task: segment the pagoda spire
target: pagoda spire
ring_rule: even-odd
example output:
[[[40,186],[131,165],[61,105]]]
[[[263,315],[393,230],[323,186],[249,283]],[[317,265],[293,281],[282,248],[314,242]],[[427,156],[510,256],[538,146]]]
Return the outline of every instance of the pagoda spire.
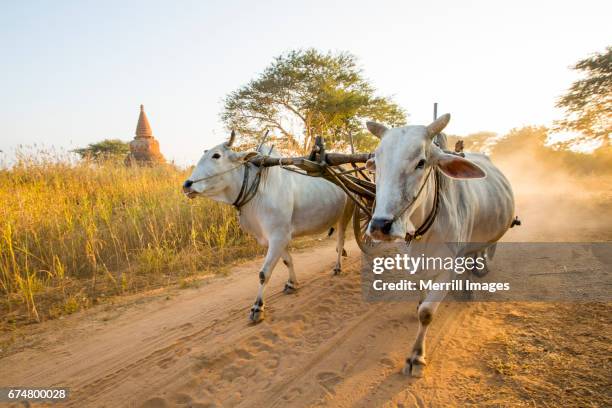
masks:
[[[166,162],[160,151],[159,143],[153,135],[153,133],[147,117],[144,111],[144,107],[141,103],[135,138],[129,143],[130,151],[126,159],[126,165],[137,164],[141,165],[145,164],[150,165]]]
[[[147,117],[144,111],[144,105],[140,104],[140,112],[136,130],[136,138],[153,138],[153,133]]]

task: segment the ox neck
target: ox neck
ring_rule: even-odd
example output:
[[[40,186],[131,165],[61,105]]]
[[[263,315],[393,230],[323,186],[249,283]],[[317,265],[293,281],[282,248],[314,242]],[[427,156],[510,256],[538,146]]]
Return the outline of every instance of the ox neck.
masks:
[[[416,229],[419,229],[426,221],[431,212],[433,211],[436,191],[436,184],[435,180],[437,169],[433,167],[432,173],[426,182],[425,190],[423,191],[424,199],[420,205],[416,207],[409,217],[410,221]]]
[[[229,172],[227,175],[229,182],[227,187],[216,195],[210,197],[211,199],[228,204],[233,204],[235,200],[238,196],[241,189],[244,177],[245,170],[245,166],[241,166],[234,171]]]

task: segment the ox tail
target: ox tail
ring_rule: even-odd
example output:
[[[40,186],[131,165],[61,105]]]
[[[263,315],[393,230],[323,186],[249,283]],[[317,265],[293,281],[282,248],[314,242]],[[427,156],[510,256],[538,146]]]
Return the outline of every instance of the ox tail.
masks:
[[[328,237],[331,237],[335,230],[335,228],[333,227],[331,227],[328,232]]]
[[[515,216],[511,223],[510,228],[513,228],[515,226],[521,226],[521,220],[517,217],[519,216]]]

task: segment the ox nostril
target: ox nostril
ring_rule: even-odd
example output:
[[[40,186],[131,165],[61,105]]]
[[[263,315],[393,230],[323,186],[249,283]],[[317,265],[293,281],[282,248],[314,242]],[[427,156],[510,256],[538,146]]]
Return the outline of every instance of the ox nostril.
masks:
[[[386,235],[390,233],[393,222],[393,220],[391,219],[377,218],[373,218],[371,221],[371,230],[374,231],[379,231]]]
[[[187,189],[191,187],[193,185],[193,181],[191,180],[186,180],[183,185],[183,187]]]

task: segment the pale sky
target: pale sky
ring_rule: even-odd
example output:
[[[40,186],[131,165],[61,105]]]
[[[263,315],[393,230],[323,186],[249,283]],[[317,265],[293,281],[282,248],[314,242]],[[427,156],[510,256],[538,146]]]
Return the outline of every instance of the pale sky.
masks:
[[[256,76],[279,54],[295,48],[348,51],[358,56],[365,74],[382,95],[391,95],[410,115],[411,124],[427,124],[431,118],[433,101],[440,103],[440,113],[450,112],[453,116],[447,132],[460,135],[485,130],[501,133],[526,124],[549,124],[561,114],[554,107],[555,100],[578,76],[568,68],[573,63],[612,44],[612,1],[401,1],[175,1],[24,1],[0,2],[0,149],[8,156],[18,144],[41,144],[70,149],[106,138],[132,139],[141,102],[144,106],[164,156],[181,164],[195,163],[204,149],[220,142],[227,135],[219,119],[223,97]]]

